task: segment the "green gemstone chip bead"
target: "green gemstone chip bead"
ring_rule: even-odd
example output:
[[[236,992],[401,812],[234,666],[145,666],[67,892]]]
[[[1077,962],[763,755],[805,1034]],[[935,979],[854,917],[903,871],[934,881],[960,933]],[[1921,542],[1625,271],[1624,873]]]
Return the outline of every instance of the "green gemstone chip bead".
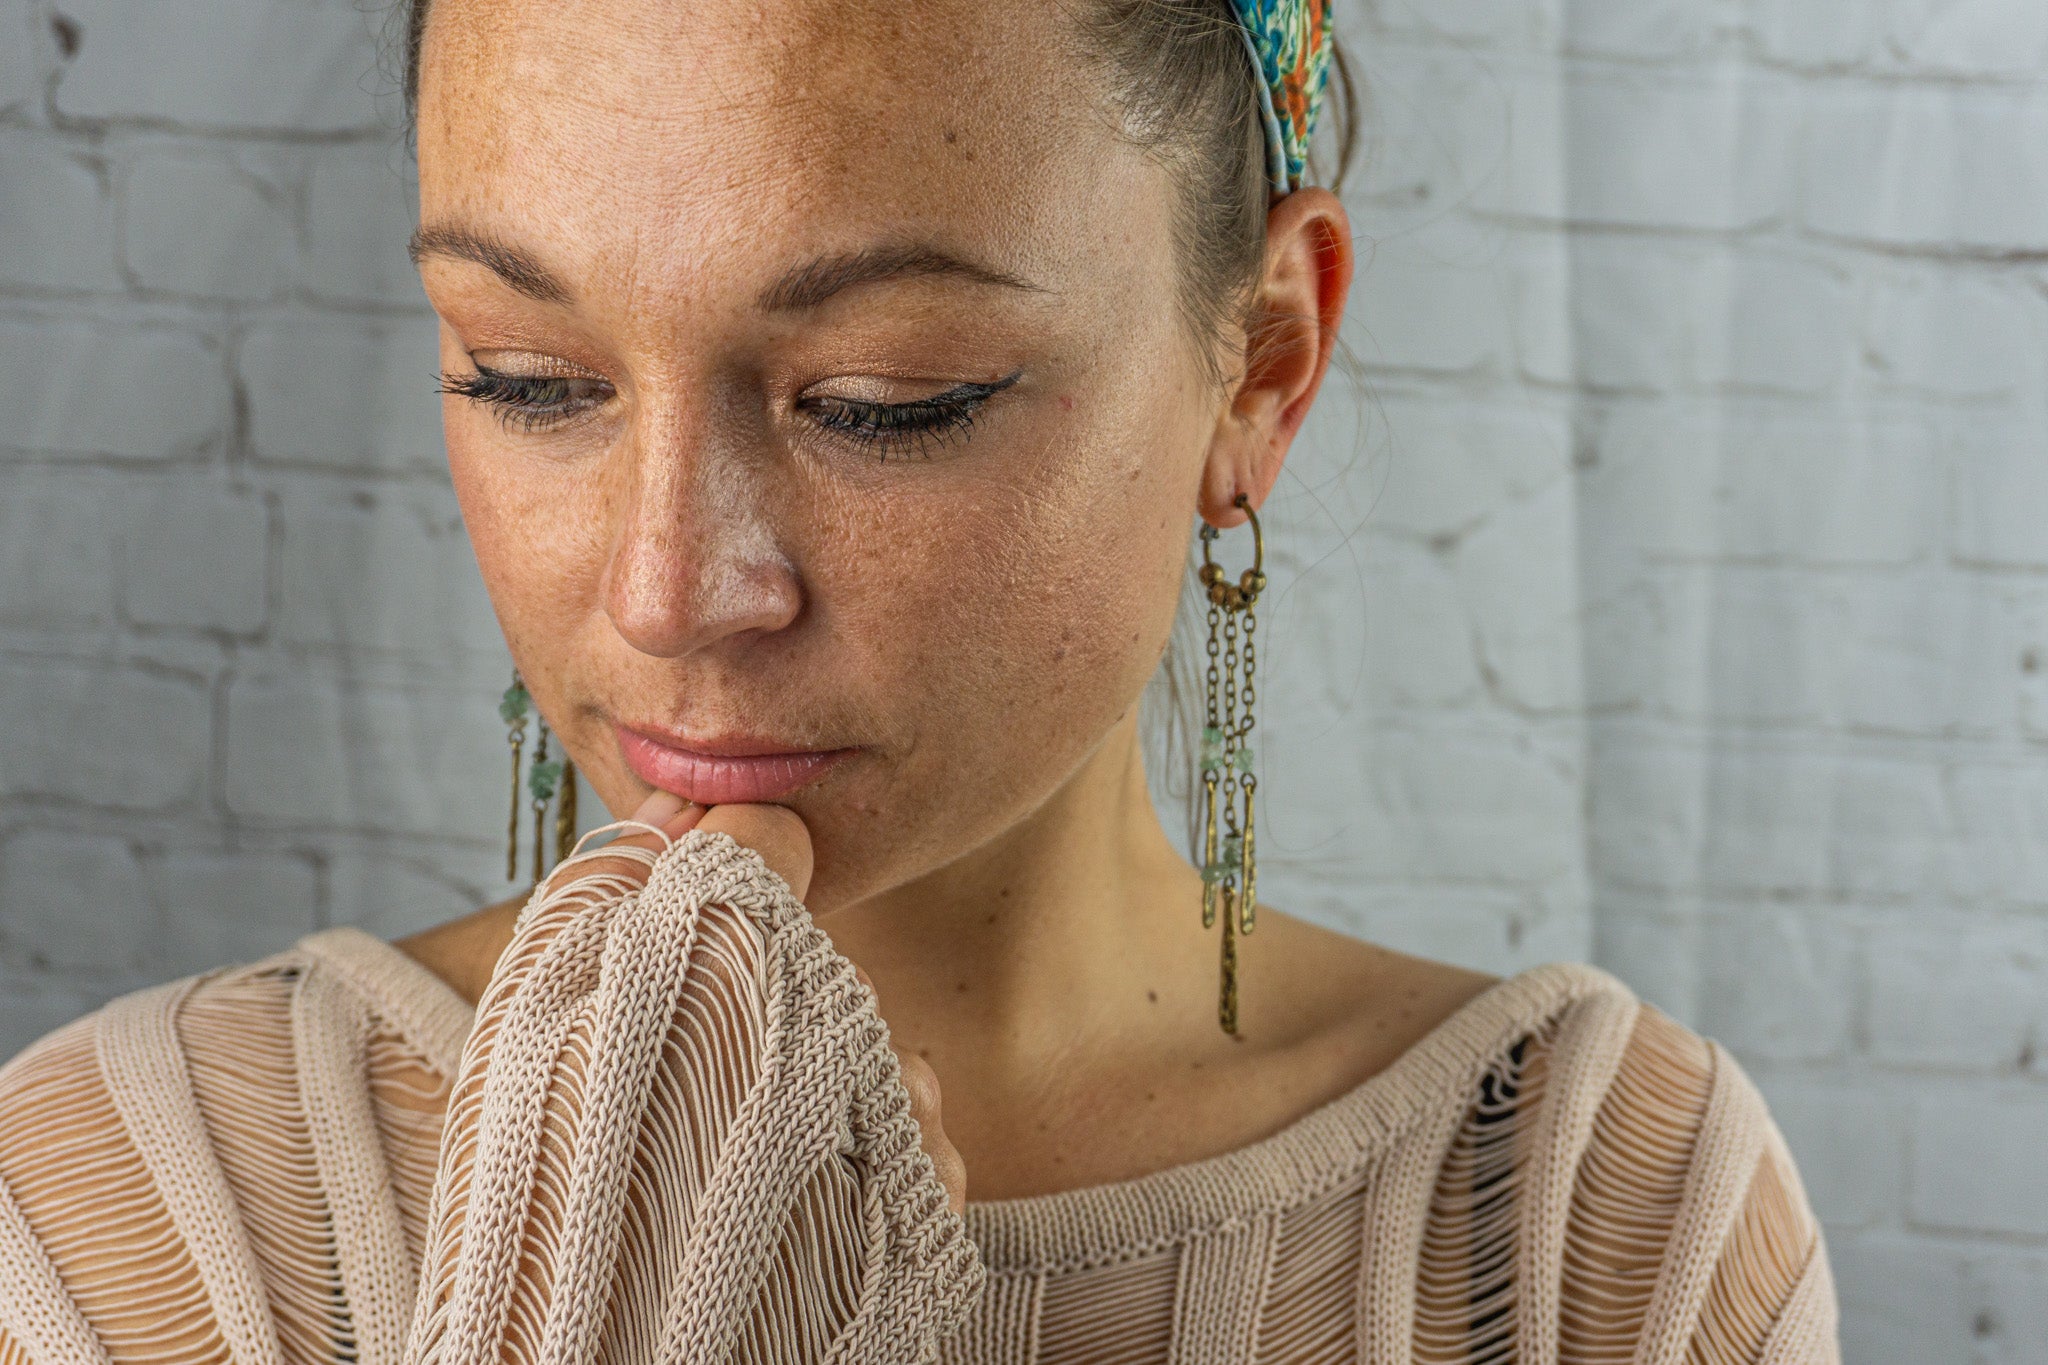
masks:
[[[527,714],[530,704],[530,694],[522,683],[515,681],[503,694],[497,711],[503,723],[510,725],[524,718]]]
[[[564,764],[560,761],[537,761],[530,768],[528,783],[529,792],[536,803],[545,804],[551,800],[562,774]]]

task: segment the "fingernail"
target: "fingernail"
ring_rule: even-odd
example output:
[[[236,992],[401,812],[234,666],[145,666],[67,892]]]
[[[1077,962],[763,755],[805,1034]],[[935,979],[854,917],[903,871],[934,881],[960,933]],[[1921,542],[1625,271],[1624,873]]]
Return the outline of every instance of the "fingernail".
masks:
[[[628,817],[633,821],[658,827],[662,826],[684,808],[685,803],[678,795],[657,789]]]
[[[679,811],[662,823],[662,829],[672,838],[679,838],[697,825],[710,808],[691,801],[683,805]]]

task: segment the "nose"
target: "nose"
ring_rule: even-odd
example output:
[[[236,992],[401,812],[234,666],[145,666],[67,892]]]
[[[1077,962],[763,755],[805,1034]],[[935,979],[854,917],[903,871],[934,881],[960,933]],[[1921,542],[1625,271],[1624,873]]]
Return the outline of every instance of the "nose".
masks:
[[[795,622],[804,602],[800,577],[777,537],[777,481],[768,462],[741,452],[716,450],[703,433],[683,434],[672,421],[664,434],[644,432],[617,454],[625,475],[616,495],[602,599],[608,616],[625,641],[648,655],[672,659],[745,635],[777,632]]]

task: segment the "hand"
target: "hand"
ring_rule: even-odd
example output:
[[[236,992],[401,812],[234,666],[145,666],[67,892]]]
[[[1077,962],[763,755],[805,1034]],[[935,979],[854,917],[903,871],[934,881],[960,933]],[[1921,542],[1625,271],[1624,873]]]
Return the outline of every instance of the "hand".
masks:
[[[798,901],[805,897],[813,869],[813,855],[809,832],[800,817],[786,807],[761,804],[705,806],[684,803],[667,792],[655,792],[631,815],[631,820],[660,828],[671,841],[694,829],[724,833],[754,852],[787,883]],[[897,1047],[896,1052],[913,1119],[918,1123],[922,1146],[933,1164],[955,1214],[965,1210],[966,1172],[964,1161],[942,1129],[940,1082],[926,1060]],[[586,874],[624,875],[639,883],[647,870],[634,861],[597,859]],[[657,849],[660,843],[648,834],[622,836],[615,844]],[[872,993],[875,987],[867,974],[856,967],[856,975]]]

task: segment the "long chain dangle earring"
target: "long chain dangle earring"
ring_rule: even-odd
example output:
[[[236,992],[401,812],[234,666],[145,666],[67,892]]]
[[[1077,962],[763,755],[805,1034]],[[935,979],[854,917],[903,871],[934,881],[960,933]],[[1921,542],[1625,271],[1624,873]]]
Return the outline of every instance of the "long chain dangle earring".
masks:
[[[553,827],[554,859],[558,864],[573,852],[577,831],[576,771],[565,750],[559,759],[550,758],[550,731],[544,717],[540,716],[524,683],[515,670],[511,686],[502,694],[498,715],[507,726],[511,760],[511,794],[507,833],[507,880],[517,879],[521,807],[530,802],[534,815],[533,873],[536,886],[545,873],[549,804],[555,803]],[[529,714],[537,724],[532,763],[526,775],[524,798],[520,771],[524,754]]]
[[[529,770],[528,788],[534,813],[533,879],[536,887],[545,875],[547,844],[547,811],[564,771],[564,762],[549,759],[550,730],[544,717],[539,717],[534,758]]]
[[[1232,584],[1211,557],[1211,547],[1220,532],[1206,523],[1201,530],[1203,561],[1199,576],[1208,598],[1207,626],[1206,717],[1200,756],[1205,803],[1202,830],[1203,928],[1213,928],[1220,912],[1222,923],[1219,1022],[1226,1034],[1238,1032],[1237,938],[1252,933],[1256,924],[1254,806],[1257,783],[1250,740],[1255,718],[1255,602],[1265,586],[1262,529],[1246,495],[1239,494],[1233,504],[1246,513],[1254,538],[1254,563]]]
[[[527,721],[531,698],[515,669],[511,684],[501,697],[498,714],[507,727],[511,769],[510,798],[507,833],[507,881],[516,880],[518,870],[519,822],[522,804],[520,775]]]

